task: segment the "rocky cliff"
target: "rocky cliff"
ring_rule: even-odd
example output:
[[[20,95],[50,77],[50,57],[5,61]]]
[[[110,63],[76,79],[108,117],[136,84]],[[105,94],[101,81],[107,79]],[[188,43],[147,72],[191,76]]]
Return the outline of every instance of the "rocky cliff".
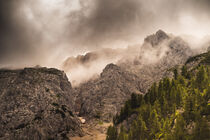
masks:
[[[158,30],[155,34],[147,36],[144,40],[144,43],[148,43],[152,45],[152,46],[156,46],[160,44],[161,43],[163,43],[161,42],[170,38],[169,35],[167,35],[164,31],[160,30]]]
[[[122,68],[135,74],[139,76],[142,86],[141,90],[145,93],[150,87],[153,82],[157,82],[164,77],[168,76],[172,76],[172,73],[171,68],[174,68],[175,66],[184,64],[188,58],[194,55],[194,53],[188,44],[182,38],[166,34],[166,33],[161,30],[159,30],[154,34],[145,38],[145,40],[143,44],[140,49],[139,58],[134,61],[129,62],[125,63],[119,63],[118,65],[122,67]]]
[[[76,109],[79,113],[79,115],[90,119],[95,118],[97,118],[106,121],[111,121],[114,114],[115,115],[118,111],[119,113],[120,109],[126,100],[130,97],[132,93],[141,94],[140,89],[140,82],[138,76],[122,69],[114,64],[110,64],[105,67],[105,68],[98,79],[90,81],[81,85],[81,86],[75,89],[75,94],[77,95],[76,100]]]
[[[124,102],[129,98],[132,93],[143,94],[147,92],[153,82],[161,80],[164,77],[169,76],[173,76],[173,72],[172,68],[178,65],[184,64],[189,57],[193,55],[193,53],[188,44],[183,40],[181,38],[166,34],[166,33],[160,30],[154,34],[145,38],[144,44],[141,46],[140,51],[139,57],[133,61],[133,59],[129,61],[120,61],[115,65],[111,64],[107,65],[101,74],[100,77],[95,80],[91,80],[87,82],[80,85],[79,87],[75,88],[76,102],[75,106],[80,115],[87,118],[99,118],[103,120],[110,121],[113,115],[120,111],[120,109]]]
[[[80,126],[80,122],[74,114],[74,105],[73,100],[72,89],[71,85],[66,76],[65,73],[56,69],[38,68],[27,68],[20,70],[0,70],[0,134],[0,139],[9,139],[13,140],[15,139],[20,140],[55,139],[65,139],[69,136],[82,135],[82,132]]]

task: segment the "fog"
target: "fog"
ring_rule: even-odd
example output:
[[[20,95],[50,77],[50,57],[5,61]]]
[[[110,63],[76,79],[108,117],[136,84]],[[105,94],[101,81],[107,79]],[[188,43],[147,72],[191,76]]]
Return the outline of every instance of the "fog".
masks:
[[[83,54],[94,51],[100,51],[104,48],[108,48],[113,49],[122,48],[126,50],[126,46],[132,46],[135,44],[142,44],[144,39],[147,35],[155,33],[159,28],[175,35],[179,35],[186,39],[192,47],[197,48],[204,45],[209,42],[209,38],[208,34],[210,31],[210,0],[121,0],[114,1],[112,0],[28,0],[0,0],[0,67],[13,68],[28,67],[38,65],[63,69],[63,63],[67,58]],[[117,58],[109,59],[98,62],[98,59],[93,62],[97,73],[108,63],[118,61],[120,57],[125,56],[118,53]],[[87,75],[91,70],[92,76],[94,73],[90,67],[81,68],[69,75],[80,75],[81,71]],[[83,72],[82,70],[88,70]]]
[[[95,51],[90,52],[83,55],[79,55],[75,57],[70,57],[65,60],[63,64],[62,68],[67,74],[72,83],[73,86],[77,86],[81,83],[83,83],[91,79],[93,80],[99,76],[99,75],[103,70],[107,64],[112,63],[113,63],[117,64],[127,62],[127,61],[132,63],[134,60],[138,58],[139,54],[139,45],[135,45],[137,46],[130,46],[126,48],[115,48],[117,49],[106,48]]]

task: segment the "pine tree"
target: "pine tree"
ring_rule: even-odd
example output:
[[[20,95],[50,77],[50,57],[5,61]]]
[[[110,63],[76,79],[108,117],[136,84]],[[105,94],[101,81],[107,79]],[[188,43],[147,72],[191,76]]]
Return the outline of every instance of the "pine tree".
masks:
[[[166,118],[165,121],[163,118],[161,122],[162,122],[162,130],[163,136],[166,140],[168,136],[171,135],[171,126],[170,119]],[[160,138],[160,137],[159,136],[159,138]]]
[[[185,128],[186,124],[184,118],[180,115],[179,115],[176,120],[175,128],[174,132],[173,137],[175,140],[185,140],[186,138],[186,132]]]
[[[205,66],[201,66],[199,69],[199,70],[196,76],[196,82],[195,80],[196,84],[195,82],[196,87],[200,89],[202,91],[204,88],[209,86],[209,82],[208,75],[205,68],[203,67]]]
[[[109,126],[108,130],[107,131],[107,135],[106,140],[117,140],[118,133],[117,132],[117,128],[114,126]]]
[[[155,109],[154,109],[150,112],[149,123],[148,128],[150,131],[150,139],[156,139],[156,135],[160,130],[161,124],[160,126],[159,117]]]
[[[202,118],[196,122],[196,125],[194,130],[193,131],[193,140],[200,140],[198,139],[203,140],[209,140],[210,138],[210,133],[209,133],[210,131],[207,120],[206,120],[203,118]]]
[[[132,126],[129,133],[129,140],[141,140],[141,139],[143,140],[147,138],[148,137],[147,133],[147,129],[146,125],[141,116],[139,116],[137,122],[136,120],[134,121],[133,122]]]
[[[137,95],[133,93],[132,92],[131,99],[131,108],[133,108],[133,109],[138,107]]]
[[[137,116],[133,121],[128,133],[122,128],[119,135],[118,134],[117,140],[137,140],[152,139],[181,140],[189,139],[195,140],[200,139],[205,140],[209,139],[209,127],[208,122],[210,111],[209,113],[210,108],[209,104],[210,96],[210,72],[208,66],[203,66],[199,67],[194,70],[188,72],[185,66],[182,69],[182,75],[178,75],[178,71],[176,78],[171,80],[167,78],[160,81],[158,85],[154,83],[145,96],[133,94],[131,95],[131,99],[127,101],[124,106],[121,110],[120,115],[116,115],[113,120],[119,123],[131,116],[134,112]],[[116,139],[117,132],[113,128],[109,131],[108,129],[110,138]],[[196,127],[191,130],[193,131],[188,131],[187,128],[192,125]],[[190,78],[185,78],[189,73],[192,77]]]
[[[176,67],[173,72],[174,72],[174,79],[177,79],[178,77],[178,71]]]
[[[186,78],[188,73],[187,71],[187,67],[184,65],[182,68],[181,75]]]
[[[195,106],[195,102],[193,100],[193,96],[192,98],[193,95],[189,96],[186,98],[184,109],[186,111],[184,112],[184,116],[187,122],[192,121],[190,120],[194,120],[194,112],[193,112],[195,108],[194,104]]]
[[[128,137],[123,126],[121,126],[119,135],[117,139],[118,140],[128,140]]]

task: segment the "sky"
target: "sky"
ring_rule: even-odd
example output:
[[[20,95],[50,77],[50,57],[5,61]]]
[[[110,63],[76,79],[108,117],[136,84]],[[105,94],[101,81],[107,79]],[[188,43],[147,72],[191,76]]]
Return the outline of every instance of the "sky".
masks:
[[[0,67],[22,67],[39,65],[59,68],[62,63],[67,57],[85,53],[89,51],[98,50],[102,48],[119,48],[134,44],[141,43],[144,38],[160,29],[176,35],[191,35],[201,39],[209,34],[210,30],[210,0],[114,0],[35,0],[0,0]]]

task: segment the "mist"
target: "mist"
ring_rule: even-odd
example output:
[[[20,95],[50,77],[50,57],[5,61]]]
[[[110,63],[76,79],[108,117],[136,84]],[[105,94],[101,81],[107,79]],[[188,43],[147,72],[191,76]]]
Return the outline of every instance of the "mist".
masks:
[[[185,38],[192,47],[197,48],[203,46],[208,45],[209,41],[210,23],[210,0],[132,0],[120,0],[116,1],[110,0],[39,0],[35,1],[31,0],[0,0],[0,67],[13,68],[17,68],[41,65],[41,66],[54,67],[65,70],[76,79],[82,72],[92,76],[96,73],[98,74],[107,63],[116,62],[122,57],[132,56],[132,54],[125,56],[123,51],[117,51],[134,45],[141,46],[145,37],[156,32],[159,29]],[[83,55],[89,52],[101,52],[105,48],[113,49],[116,54],[112,58],[105,56],[95,59],[87,64],[90,65],[85,67],[76,64],[67,69],[64,65],[66,59],[70,57],[77,57],[77,55]],[[94,68],[97,72],[92,72]],[[145,53],[145,56],[150,54]],[[105,55],[101,53],[99,55]]]
[[[133,61],[139,57],[139,45],[134,45],[136,46],[130,46],[126,48],[118,48],[116,49],[106,48],[95,51],[92,51],[87,53],[83,55],[79,55],[75,57],[70,57],[65,60],[62,66],[62,68],[67,74],[73,86],[77,86],[89,80],[93,80],[99,77],[99,75],[103,70],[107,64],[111,63],[115,63],[115,64],[128,62],[132,63]]]

